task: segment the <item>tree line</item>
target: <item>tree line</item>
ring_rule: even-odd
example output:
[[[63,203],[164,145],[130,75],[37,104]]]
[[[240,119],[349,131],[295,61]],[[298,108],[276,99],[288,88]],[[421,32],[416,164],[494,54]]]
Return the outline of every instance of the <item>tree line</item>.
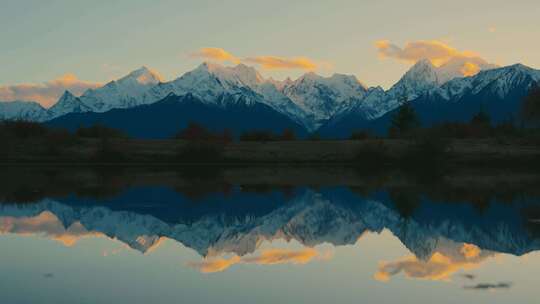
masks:
[[[443,138],[466,139],[496,137],[500,136],[515,137],[531,134],[538,135],[540,124],[540,85],[532,87],[529,94],[524,98],[519,115],[521,124],[511,121],[495,124],[491,120],[488,112],[482,109],[468,122],[446,122],[423,128],[419,118],[413,106],[405,94],[401,98],[401,104],[392,116],[387,134],[387,138],[407,139],[426,134]],[[86,127],[81,126],[75,132],[71,133],[66,130],[47,127],[39,123],[23,121],[0,121],[0,139],[5,141],[26,139],[39,137],[58,144],[73,142],[77,139],[91,138],[104,139],[129,139],[128,135],[122,131],[98,124]],[[187,126],[176,133],[172,138],[178,140],[229,143],[236,140],[231,130],[214,131],[196,122],[189,122]],[[268,130],[252,130],[241,133],[236,139],[241,141],[269,142],[274,141],[289,141],[300,140],[292,129],[284,129],[279,134]],[[350,135],[349,140],[362,140],[385,137],[375,135],[368,130],[353,130]],[[315,141],[323,139],[318,133],[313,133],[305,139]]]
[[[537,136],[540,125],[540,84],[533,87],[523,101],[518,115],[519,121],[508,121],[496,124],[493,123],[488,112],[483,108],[468,122],[445,122],[434,125],[430,127],[423,127],[419,118],[413,106],[406,96],[401,97],[401,104],[391,119],[390,126],[388,132],[388,137],[393,138],[409,138],[428,133],[432,135],[444,138],[463,139],[485,138],[502,136],[509,137],[515,137],[524,136],[532,134]]]

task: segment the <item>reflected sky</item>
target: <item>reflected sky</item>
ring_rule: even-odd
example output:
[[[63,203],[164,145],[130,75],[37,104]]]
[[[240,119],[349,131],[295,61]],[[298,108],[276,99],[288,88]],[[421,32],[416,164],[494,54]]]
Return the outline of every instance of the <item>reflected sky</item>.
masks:
[[[206,303],[359,303],[432,303],[434,296],[440,303],[536,303],[536,272],[540,270],[540,238],[536,224],[538,205],[535,193],[514,189],[507,200],[493,199],[486,202],[452,201],[456,194],[449,196],[427,195],[420,190],[411,195],[411,187],[386,180],[372,191],[360,191],[359,185],[371,180],[344,172],[350,183],[333,184],[325,172],[314,182],[312,171],[294,185],[273,184],[271,180],[264,187],[251,185],[233,170],[214,178],[214,184],[227,184],[231,187],[207,186],[211,191],[193,196],[186,181],[195,181],[192,175],[142,172],[128,174],[138,182],[122,186],[106,195],[90,195],[86,192],[70,193],[74,186],[68,184],[65,189],[16,202],[5,200],[0,204],[0,289],[4,303]],[[469,182],[470,189],[480,195],[484,186]],[[14,189],[2,188],[0,196],[9,197]],[[122,179],[122,175],[110,174],[108,180]],[[81,176],[89,176],[89,172],[79,172]]]

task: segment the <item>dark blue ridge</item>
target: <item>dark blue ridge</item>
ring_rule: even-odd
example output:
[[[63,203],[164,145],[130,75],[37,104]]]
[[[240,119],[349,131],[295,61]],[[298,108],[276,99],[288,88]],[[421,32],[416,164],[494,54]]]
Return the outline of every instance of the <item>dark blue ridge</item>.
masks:
[[[235,137],[246,131],[259,130],[271,131],[277,134],[281,133],[286,129],[292,130],[300,137],[306,136],[307,132],[303,127],[286,116],[278,112],[269,106],[259,102],[249,102],[242,98],[228,95],[221,97],[218,103],[214,102],[205,102],[192,95],[188,94],[183,96],[170,95],[158,102],[148,105],[143,105],[127,109],[115,109],[102,113],[71,113],[47,122],[47,126],[60,127],[73,131],[82,126],[86,127],[99,124],[120,130],[132,137],[144,139],[163,139],[172,137],[191,122],[196,122],[213,131],[222,131],[228,128]]]

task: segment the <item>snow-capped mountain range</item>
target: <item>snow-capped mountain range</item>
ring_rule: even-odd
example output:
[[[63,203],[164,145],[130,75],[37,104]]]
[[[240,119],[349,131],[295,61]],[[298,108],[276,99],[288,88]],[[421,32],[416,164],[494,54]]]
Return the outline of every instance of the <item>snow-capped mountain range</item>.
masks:
[[[48,111],[43,107],[39,103],[31,101],[10,101],[8,102],[0,102],[0,120],[9,120],[16,119],[14,120],[37,121],[42,121],[47,120],[43,118],[48,117]]]
[[[142,95],[161,82],[161,78],[156,72],[145,67],[141,67],[140,69],[136,70],[121,78],[115,81],[111,81],[101,88],[87,90],[79,99],[82,103],[86,105],[94,112],[105,112],[112,109],[119,108],[129,108],[144,104],[141,98]]]
[[[528,80],[527,88],[540,81],[540,71],[520,65],[515,65],[501,68],[488,64],[480,64],[475,67],[481,71],[473,76],[462,77],[471,71],[464,70],[465,65],[458,58],[438,67],[434,66],[429,60],[422,60],[417,63],[393,86],[388,91],[378,87],[367,88],[355,76],[349,75],[335,74],[329,77],[323,77],[313,73],[306,74],[295,80],[288,79],[281,81],[266,79],[253,68],[242,64],[231,67],[210,63],[206,63],[172,81],[164,82],[157,73],[145,67],[140,68],[117,80],[108,83],[102,87],[88,90],[78,97],[66,91],[60,98],[57,103],[47,110],[36,103],[16,101],[0,103],[0,118],[40,121],[48,121],[67,114],[91,112],[103,113],[113,109],[127,109],[142,105],[155,103],[172,94],[181,96],[189,93],[209,104],[219,104],[223,96],[242,96],[242,101],[250,103],[262,103],[285,115],[311,132],[333,125],[354,115],[355,119],[374,120],[397,108],[404,99],[414,100],[426,95],[439,97],[444,100],[456,100],[468,93],[479,92],[489,85],[494,93],[503,98],[518,84]]]

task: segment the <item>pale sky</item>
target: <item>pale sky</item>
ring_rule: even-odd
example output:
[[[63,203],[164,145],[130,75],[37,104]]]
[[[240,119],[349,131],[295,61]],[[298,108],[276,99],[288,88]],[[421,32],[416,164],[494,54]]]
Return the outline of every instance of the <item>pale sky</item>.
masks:
[[[330,1],[304,0],[275,0],[271,1],[241,0],[214,1],[206,0],[161,0],[157,1],[139,0],[0,0],[0,98],[3,87],[22,83],[31,84],[46,83],[72,73],[79,80],[90,83],[103,82],[119,77],[143,65],[159,71],[166,80],[171,80],[196,67],[203,59],[193,55],[203,48],[220,48],[242,60],[246,58],[266,76],[282,79],[287,76],[296,77],[307,71],[298,68],[274,70],[265,68],[252,59],[273,56],[286,60],[302,58],[316,64],[316,72],[325,75],[336,73],[354,74],[368,86],[380,85],[388,89],[413,63],[393,58],[381,58],[375,45],[376,41],[386,40],[393,45],[404,48],[406,44],[421,41],[437,41],[460,52],[471,51],[488,62],[505,65],[519,62],[540,69],[540,1],[536,0],[457,0],[451,1],[341,0]]]

